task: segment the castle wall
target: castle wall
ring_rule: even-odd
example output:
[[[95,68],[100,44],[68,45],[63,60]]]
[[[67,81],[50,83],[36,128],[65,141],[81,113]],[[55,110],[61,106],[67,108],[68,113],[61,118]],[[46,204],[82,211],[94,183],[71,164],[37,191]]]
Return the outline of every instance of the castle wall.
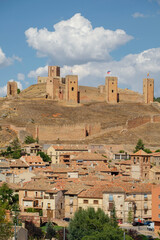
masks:
[[[118,79],[117,77],[106,77],[105,80],[106,97],[106,102],[111,103],[117,103],[118,85],[117,87]]]
[[[62,140],[82,140],[86,138],[87,137],[86,135],[94,134],[96,132],[100,131],[100,125],[98,124],[89,125],[85,124],[79,124],[77,125],[72,125],[54,126],[44,125],[40,125],[36,127],[36,134],[38,134],[36,137],[41,141],[45,141]]]
[[[42,77],[38,76],[37,82],[38,84],[41,83],[46,83],[48,78],[49,77]]]
[[[149,116],[141,116],[143,117],[139,117],[132,119],[128,120],[126,124],[128,128],[134,128],[144,124],[147,123],[151,122],[151,117]]]
[[[143,78],[143,92],[144,102],[148,104],[149,103],[153,102],[154,96],[154,79],[149,78],[145,78],[144,80]]]

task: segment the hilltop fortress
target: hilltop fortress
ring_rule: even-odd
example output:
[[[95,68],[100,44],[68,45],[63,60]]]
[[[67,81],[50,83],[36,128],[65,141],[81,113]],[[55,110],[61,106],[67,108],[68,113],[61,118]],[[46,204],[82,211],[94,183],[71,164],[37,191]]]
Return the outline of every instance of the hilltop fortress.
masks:
[[[68,75],[62,78],[60,75],[60,67],[56,66],[48,66],[48,77],[38,77],[37,84],[32,85],[17,95],[17,84],[14,82],[8,82],[7,89],[7,98],[0,101],[0,125],[2,130],[0,134],[5,133],[9,140],[12,131],[23,142],[26,136],[31,135],[35,138],[38,138],[41,143],[58,143],[63,141],[78,142],[107,142],[112,143],[127,142],[137,142],[137,134],[140,134],[139,138],[146,138],[146,127],[151,125],[157,136],[157,124],[160,124],[160,109],[158,103],[153,103],[154,93],[154,79],[149,78],[143,79],[143,94],[138,93],[127,89],[122,89],[118,88],[118,78],[111,76],[105,77],[105,84],[97,87],[78,86],[78,75]],[[148,141],[153,142],[154,136],[152,132]],[[133,130],[138,131],[133,139]],[[157,137],[157,142],[159,142],[159,137]]]
[[[46,96],[44,97],[51,99],[60,101],[62,100],[68,102],[76,103],[80,103],[80,92],[78,86],[78,76],[76,75],[68,75],[64,78],[60,77],[60,67],[58,66],[48,66],[48,77],[42,77],[38,76],[38,80],[37,82],[38,84],[45,83],[46,85]],[[105,94],[105,101],[108,103],[116,103],[120,101],[120,94],[118,90],[118,79],[117,77],[107,76],[105,79],[105,85],[102,85],[98,87],[99,93],[101,94]],[[149,78],[145,78],[143,81],[143,98],[142,102],[147,103],[147,104],[153,102],[154,94],[154,79]],[[128,101],[131,102],[130,96],[128,94]]]
[[[76,104],[80,103],[83,98],[82,96],[87,95],[87,91],[85,88],[85,95],[82,88],[81,91],[78,82],[78,75],[67,75],[65,78],[60,76],[60,66],[48,66],[48,77],[42,77],[38,76],[37,84],[45,84],[45,93],[43,98],[58,101],[69,103]],[[105,79],[105,85],[101,85],[97,87],[99,97],[108,103],[114,104],[120,102],[139,102],[148,104],[153,102],[154,96],[154,79],[148,78],[143,79],[143,96],[130,90],[126,89],[123,91],[122,89],[118,89],[118,78],[113,76],[107,76]],[[7,87],[7,98],[17,97],[17,82],[8,82]],[[93,91],[92,97],[92,101],[97,100]],[[125,100],[125,95],[127,96]]]

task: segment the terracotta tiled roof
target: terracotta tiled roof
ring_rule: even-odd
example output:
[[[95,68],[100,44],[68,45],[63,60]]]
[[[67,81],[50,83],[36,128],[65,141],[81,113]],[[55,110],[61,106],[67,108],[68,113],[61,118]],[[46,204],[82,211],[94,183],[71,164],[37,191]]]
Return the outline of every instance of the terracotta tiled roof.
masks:
[[[10,167],[28,167],[29,169],[29,165],[20,159],[16,159],[16,160],[10,162]]]
[[[149,156],[153,154],[148,154],[141,149],[142,150],[140,150],[135,153],[129,155],[133,156]]]
[[[95,186],[93,187],[92,187],[88,189],[83,191],[79,194],[78,193],[78,198],[88,198],[101,199],[103,198],[103,194],[104,186],[101,186],[97,187],[99,186]]]
[[[87,160],[98,161],[102,160],[103,161],[108,159],[104,157],[100,154],[87,152],[83,152],[83,153],[78,154],[78,156],[73,159],[76,160],[85,160],[83,161]]]

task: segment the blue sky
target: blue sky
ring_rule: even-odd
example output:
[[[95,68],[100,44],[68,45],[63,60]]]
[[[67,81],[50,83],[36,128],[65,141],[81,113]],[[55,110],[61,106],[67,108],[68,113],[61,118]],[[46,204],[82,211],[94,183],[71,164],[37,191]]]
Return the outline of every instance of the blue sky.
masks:
[[[159,25],[160,21],[160,0],[67,0],[61,0],[57,1],[53,0],[0,0],[0,96],[6,96],[6,87],[7,81],[14,80],[18,82],[20,88],[24,89],[30,85],[36,83],[37,76],[47,76],[47,65],[59,65],[61,68],[61,77],[71,73],[79,75],[79,85],[97,86],[103,84],[108,70],[110,70],[111,74],[118,77],[119,87],[124,88],[128,88],[137,91],[142,92],[142,81],[149,73],[151,78],[155,78],[155,96],[160,96],[160,29]]]

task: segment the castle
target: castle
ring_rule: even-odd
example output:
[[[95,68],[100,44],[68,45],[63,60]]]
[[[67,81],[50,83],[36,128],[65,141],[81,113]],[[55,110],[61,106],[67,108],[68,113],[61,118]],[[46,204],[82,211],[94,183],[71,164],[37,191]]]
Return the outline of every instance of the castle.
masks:
[[[48,77],[38,77],[38,84],[41,83],[46,83],[46,98],[56,100],[62,100],[68,102],[75,103],[79,103],[79,99],[78,82],[78,76],[76,75],[68,75],[64,78],[60,77],[60,67],[56,66],[48,66]]]
[[[60,67],[58,66],[48,66],[48,76],[46,77],[42,77],[38,76],[38,80],[37,82],[38,84],[45,83],[45,97],[46,99],[50,99],[58,101],[62,101],[68,103],[76,104],[80,103],[80,93],[78,83],[78,76],[76,75],[68,75],[64,78],[60,76]],[[121,96],[123,95],[119,92],[118,85],[118,77],[108,76],[105,79],[105,85],[100,85],[98,88],[100,96],[101,94],[105,95],[105,101],[108,103],[115,104],[122,101],[122,100]],[[150,78],[146,78],[144,79],[143,80],[143,96],[141,100],[141,102],[148,104],[152,102],[153,102],[154,96],[154,79]],[[7,87],[7,97],[15,97],[17,94],[17,83],[15,82],[8,82]],[[126,102],[134,102],[135,100],[131,94],[128,94],[127,97]]]

